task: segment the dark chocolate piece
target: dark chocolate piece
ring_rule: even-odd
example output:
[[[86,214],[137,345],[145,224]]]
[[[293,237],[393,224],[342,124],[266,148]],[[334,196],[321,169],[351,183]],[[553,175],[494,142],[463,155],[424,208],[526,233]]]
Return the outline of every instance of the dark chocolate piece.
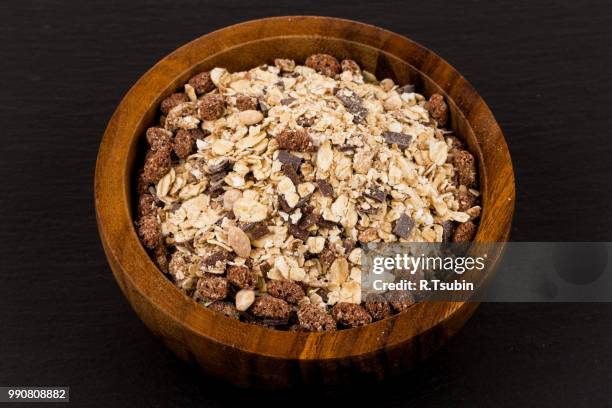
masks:
[[[454,231],[454,225],[453,221],[449,220],[442,222],[443,232],[442,238],[443,242],[450,242]]]
[[[382,134],[385,139],[386,143],[391,145],[395,144],[401,149],[406,149],[409,145],[413,137],[407,134],[398,132],[387,131]]]
[[[392,232],[396,235],[402,238],[408,238],[415,224],[413,220],[406,214],[402,214],[396,222]]]
[[[301,158],[293,155],[288,152],[290,151],[284,150],[279,150],[277,158],[281,163],[289,165],[293,168],[296,172],[299,171],[302,160]]]
[[[306,212],[302,217],[298,225],[300,229],[306,230],[313,225],[315,225],[320,217],[319,214],[318,214],[313,211],[309,211],[311,212]]]
[[[363,105],[362,98],[357,95],[353,92],[347,89],[338,89],[335,95],[340,101],[347,111],[353,115],[353,122],[357,124],[361,124],[365,123],[368,112],[366,108]]]
[[[371,198],[376,201],[379,202],[383,202],[386,200],[387,194],[386,192],[378,188],[368,188],[364,193],[365,196]]]
[[[289,97],[288,98],[284,98],[280,100],[280,103],[283,105],[287,106],[294,102],[296,99],[297,98]]]
[[[322,217],[319,217],[316,222],[319,227],[321,228],[325,228],[330,229],[336,227],[338,224],[335,222],[323,219]]]
[[[415,86],[412,84],[407,84],[402,86],[397,89],[397,93],[401,95],[401,94],[406,93],[413,93],[415,90]]]
[[[295,186],[296,186],[301,183],[301,179],[292,165],[283,163],[281,167],[281,171],[290,179]]]
[[[321,179],[317,179],[319,180],[316,180],[317,185],[322,195],[326,197],[332,197],[333,195],[333,188],[331,184],[325,180]]]
[[[309,235],[310,234],[306,230],[299,228],[299,226],[294,224],[289,224],[288,229],[288,233],[292,235],[296,238],[301,240],[305,242]]]
[[[263,237],[269,234],[270,230],[268,226],[263,224],[259,224],[247,232],[251,237],[251,238],[255,240]]]

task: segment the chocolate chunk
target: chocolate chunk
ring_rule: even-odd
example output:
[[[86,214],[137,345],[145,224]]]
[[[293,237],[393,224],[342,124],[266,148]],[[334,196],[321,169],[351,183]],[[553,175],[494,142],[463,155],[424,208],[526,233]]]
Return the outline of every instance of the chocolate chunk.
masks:
[[[442,238],[443,242],[450,242],[453,235],[454,229],[454,222],[450,220],[448,220],[442,222],[443,231]]]
[[[477,176],[476,168],[475,159],[472,154],[465,150],[457,150],[454,154],[453,162],[457,172],[459,184],[468,187],[472,187],[476,185],[476,174]]]
[[[182,103],[190,101],[186,94],[182,92],[180,93],[175,93],[171,95],[162,101],[160,105],[160,109],[165,116],[175,107]]]
[[[259,223],[257,222],[252,222],[250,223],[239,223],[239,225],[238,225],[245,233],[249,233],[251,231],[255,228],[256,228]]]
[[[336,323],[333,318],[318,307],[314,305],[305,303],[306,304],[301,305],[297,313],[298,320],[301,327],[309,331],[321,332],[328,331],[336,331]]]
[[[311,227],[311,226],[316,224],[320,216],[318,214],[311,210],[312,211],[308,211],[303,215],[298,224],[299,228],[303,230],[306,230]]]
[[[283,197],[284,196],[280,195],[278,197],[278,204],[281,210],[286,213],[289,213],[293,211],[293,208],[290,206],[289,205]]]
[[[382,134],[385,140],[389,145],[393,145],[393,144],[397,145],[399,149],[404,149],[408,148],[413,137],[407,134],[398,132],[387,131]]]
[[[171,205],[170,210],[172,213],[176,213],[181,207],[182,206],[180,202],[175,202]]]
[[[400,95],[404,93],[414,93],[415,89],[415,86],[412,84],[407,84],[402,86],[397,89],[397,93]]]
[[[431,117],[437,121],[439,126],[443,127],[446,125],[448,118],[448,107],[444,100],[443,96],[434,92],[424,106],[428,111]]]
[[[459,224],[454,231],[452,241],[458,243],[462,243],[469,242],[473,240],[476,234],[477,230],[477,226],[471,221],[467,221],[467,222]]]
[[[209,183],[216,184],[223,180],[227,174],[227,172],[223,171],[222,172],[218,172],[211,175],[209,179]]]
[[[241,95],[236,98],[236,106],[240,111],[251,110],[257,110],[258,108],[258,100],[255,98],[245,95]]]
[[[257,282],[257,276],[255,272],[245,266],[241,266],[233,265],[228,268],[227,274],[227,278],[230,283],[235,286],[241,289],[252,289],[256,286]]]
[[[330,55],[326,54],[315,54],[308,57],[305,62],[305,65],[324,75],[328,76],[333,77],[340,72],[341,68],[340,64],[337,59]]]
[[[299,171],[302,160],[300,157],[295,156],[291,154],[286,150],[279,150],[277,158],[281,163],[285,164],[290,165],[296,172]]]
[[[210,72],[201,72],[190,79],[188,83],[193,87],[195,91],[198,95],[212,91],[215,87],[215,86],[211,78]]]
[[[161,242],[162,236],[161,231],[161,227],[157,220],[157,217],[153,214],[140,217],[138,224],[138,233],[144,246],[150,249],[154,249]]]
[[[197,298],[201,298],[209,300],[222,300],[227,297],[229,290],[229,285],[227,279],[221,276],[209,274],[207,274],[198,280],[195,294]]]
[[[370,188],[365,191],[364,194],[367,197],[371,198],[376,201],[379,202],[383,202],[386,200],[387,194],[386,192],[378,188],[374,187],[375,188]]]
[[[261,238],[269,234],[270,230],[268,226],[263,224],[258,224],[258,225],[251,229],[248,233],[250,235],[251,239],[256,240]]]
[[[319,217],[316,222],[318,227],[322,228],[331,229],[338,226],[338,225],[336,222],[328,220],[326,220],[321,217]]]
[[[402,238],[406,239],[409,237],[412,230],[415,224],[413,220],[406,214],[402,214],[396,222],[392,232],[396,235]]]
[[[288,303],[282,299],[278,299],[269,295],[262,295],[264,296],[257,297],[250,309],[254,316],[267,319],[278,320],[284,320],[288,319],[290,311]]]
[[[332,316],[340,325],[347,327],[359,327],[371,323],[372,318],[364,308],[359,305],[345,302],[339,302],[332,309]]]
[[[224,114],[225,110],[225,104],[224,100],[222,96],[217,94],[211,94],[203,97],[197,103],[197,114],[200,119],[205,120],[215,120],[219,118]]]
[[[371,315],[374,321],[381,320],[391,315],[391,307],[389,303],[385,298],[385,297],[379,294],[370,294],[367,298],[365,304],[365,308],[367,312]]]
[[[275,137],[277,141],[280,149],[284,149],[294,151],[298,151],[302,152],[307,151],[311,148],[312,143],[307,131],[302,129],[293,130],[285,129],[280,134]]]
[[[308,231],[305,230],[294,224],[289,224],[288,229],[288,233],[294,236],[294,237],[303,241],[306,241],[309,235]]]
[[[280,103],[285,106],[287,106],[296,101],[296,98],[290,97],[288,98],[284,98],[280,100]]]
[[[213,198],[217,197],[224,193],[224,189],[225,183],[224,177],[226,176],[226,173],[216,173],[214,179],[212,177],[208,186],[205,191],[206,194]]]
[[[357,62],[351,59],[345,59],[341,61],[341,67],[342,71],[350,71],[354,74],[359,74],[361,71],[360,67]]]
[[[230,302],[219,301],[215,301],[208,306],[209,309],[222,314],[227,317],[238,320],[239,318],[239,313],[236,308],[234,304]]]
[[[281,167],[281,171],[290,179],[295,186],[296,186],[301,183],[301,179],[292,165],[283,163]]]
[[[305,296],[305,293],[301,286],[294,282],[286,280],[271,280],[266,283],[266,289],[269,295],[287,301],[288,303],[292,303],[296,304],[302,300]]]
[[[326,197],[332,197],[333,195],[333,188],[331,184],[325,180],[321,179],[316,179],[316,183],[322,195]]]
[[[340,101],[347,111],[353,115],[353,122],[357,124],[362,124],[366,122],[366,118],[368,113],[367,109],[363,106],[363,102],[362,98],[357,95],[353,92],[347,89],[338,89],[335,95]]]
[[[304,208],[308,203],[312,194],[310,194],[308,195],[303,197],[299,199],[295,206],[295,209],[300,208]]]

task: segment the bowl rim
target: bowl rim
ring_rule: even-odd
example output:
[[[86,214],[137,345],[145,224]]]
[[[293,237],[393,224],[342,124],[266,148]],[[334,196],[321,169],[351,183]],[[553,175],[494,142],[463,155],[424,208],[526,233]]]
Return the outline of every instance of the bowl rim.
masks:
[[[175,288],[153,262],[139,241],[132,219],[130,180],[137,141],[141,136],[136,130],[151,107],[157,107],[161,95],[151,91],[167,85],[156,85],[159,77],[170,79],[181,77],[198,63],[192,56],[204,48],[215,51],[201,56],[201,60],[243,43],[237,34],[247,32],[265,24],[266,30],[259,29],[257,40],[289,35],[330,37],[344,40],[343,35],[332,36],[343,29],[359,34],[359,43],[390,53],[390,46],[395,52],[399,46],[422,54],[452,74],[454,83],[442,84],[434,79],[435,71],[425,72],[406,61],[410,65],[437,85],[474,133],[479,135],[472,122],[484,120],[493,131],[487,138],[495,143],[510,169],[499,176],[504,185],[500,190],[499,207],[492,215],[484,205],[480,225],[486,220],[490,230],[486,235],[480,226],[476,237],[476,242],[502,242],[508,240],[515,201],[515,185],[511,159],[503,134],[487,105],[464,77],[447,62],[432,51],[403,36],[373,25],[345,19],[320,16],[279,16],[247,21],[222,28],[204,35],[180,47],[163,58],[138,79],[121,101],[110,119],[101,142],[96,163],[94,186],[96,217],[100,236],[112,270],[122,290],[134,290],[160,313],[198,336],[243,351],[276,358],[309,360],[333,357],[338,358],[374,353],[380,349],[398,345],[429,330],[466,306],[466,302],[442,302],[417,304],[408,311],[362,327],[325,333],[278,331],[231,319],[204,308]],[[356,342],[374,336],[382,337],[385,341],[363,342],[366,346],[344,351],[329,353],[338,342]],[[491,180],[482,165],[483,153],[479,142],[474,148],[479,157],[481,185],[490,186]],[[465,117],[462,104],[479,104],[483,113],[477,118]],[[475,100],[458,102],[449,95],[461,88]],[[317,26],[314,33],[299,32],[306,22],[315,22]],[[279,344],[296,342],[304,346],[300,349],[279,347]],[[131,145],[121,156],[114,153],[127,144]],[[501,214],[503,223],[492,230],[495,220]],[[413,320],[426,315],[430,317],[415,325]],[[267,340],[254,343],[249,339],[262,337]],[[118,267],[124,270],[124,275],[117,272]],[[385,44],[380,44],[380,38],[386,38]],[[225,41],[217,42],[223,36]]]

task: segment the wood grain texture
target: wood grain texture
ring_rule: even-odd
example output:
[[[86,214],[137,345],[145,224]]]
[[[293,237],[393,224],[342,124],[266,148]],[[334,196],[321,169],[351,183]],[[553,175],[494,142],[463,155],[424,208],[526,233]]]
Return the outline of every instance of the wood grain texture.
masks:
[[[400,84],[411,83],[427,96],[437,91],[444,94],[450,106],[450,127],[467,143],[478,159],[484,210],[476,240],[483,242],[505,241],[508,237],[514,208],[514,177],[509,153],[501,131],[486,104],[464,78],[446,62],[432,52],[405,38],[382,29],[346,20],[317,17],[282,17],[247,22],[208,34],[182,47],[160,61],[133,86],[111,118],[99,151],[95,181],[96,212],[102,241],[111,267],[122,290],[144,323],[184,360],[197,361],[207,373],[242,386],[275,387],[303,384],[349,384],[364,378],[382,379],[406,370],[427,357],[457,331],[474,310],[477,304],[444,302],[417,304],[406,312],[364,327],[330,333],[287,332],[271,330],[226,318],[202,307],[176,290],[151,262],[138,240],[133,225],[130,206],[137,150],[146,128],[152,125],[159,103],[195,73],[218,66],[237,71],[272,62],[275,57],[287,57],[302,62],[310,55],[319,52],[328,53],[340,59],[352,58],[379,78],[390,77]],[[499,253],[491,253],[491,265],[495,264]]]
[[[612,306],[603,304],[482,304],[466,325],[445,347],[412,372],[384,384],[323,391],[308,389],[307,398],[294,392],[258,394],[239,391],[200,374],[176,358],[141,323],[117,287],[99,241],[93,207],[93,171],[100,140],[110,116],[127,90],[150,66],[177,47],[205,33],[241,21],[273,15],[302,14],[332,15],[368,22],[408,36],[443,56],[474,85],[496,116],[510,146],[517,182],[517,204],[512,233],[513,240],[611,240],[612,232],[610,170],[612,117],[607,99],[612,90],[608,66],[612,65],[612,3],[595,0],[428,1],[410,5],[400,0],[318,2],[314,1],[186,0],[78,2],[26,0],[0,3],[0,75],[2,82],[0,121],[3,125],[0,166],[3,186],[0,202],[0,312],[0,384],[70,384],[72,405],[91,407],[220,407],[251,406],[255,398],[274,406],[312,407],[313,399],[322,407],[373,405],[385,407],[564,406],[604,406],[609,400],[609,380],[612,375]]]

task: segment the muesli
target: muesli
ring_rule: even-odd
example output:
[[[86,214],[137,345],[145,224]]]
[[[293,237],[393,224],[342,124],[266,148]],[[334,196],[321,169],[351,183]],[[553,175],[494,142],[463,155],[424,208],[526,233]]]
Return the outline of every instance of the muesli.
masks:
[[[231,318],[285,330],[325,331],[361,326],[407,309],[414,303],[410,296],[378,295],[361,299],[361,246],[370,242],[465,242],[473,239],[480,210],[475,158],[446,127],[450,109],[440,94],[433,94],[427,99],[410,85],[400,86],[390,79],[378,80],[352,60],[339,61],[329,54],[311,55],[302,66],[289,59],[275,59],[274,64],[232,73],[221,67],[197,74],[182,89],[161,102],[159,124],[145,131],[149,149],[137,180],[138,200],[137,233],[159,267],[179,289],[210,309]]]

